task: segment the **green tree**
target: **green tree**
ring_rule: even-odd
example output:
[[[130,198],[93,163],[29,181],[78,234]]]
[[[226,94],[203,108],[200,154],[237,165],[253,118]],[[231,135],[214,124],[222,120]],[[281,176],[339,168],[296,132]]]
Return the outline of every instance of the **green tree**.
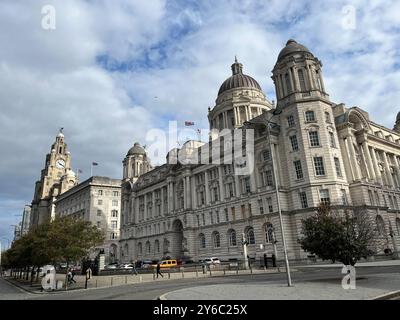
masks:
[[[374,223],[364,209],[358,208],[352,210],[334,211],[327,205],[321,204],[318,209],[316,214],[302,221],[302,231],[303,237],[299,239],[302,249],[318,256],[324,260],[339,261],[346,265],[354,266],[358,260],[373,254],[377,239],[377,231]]]

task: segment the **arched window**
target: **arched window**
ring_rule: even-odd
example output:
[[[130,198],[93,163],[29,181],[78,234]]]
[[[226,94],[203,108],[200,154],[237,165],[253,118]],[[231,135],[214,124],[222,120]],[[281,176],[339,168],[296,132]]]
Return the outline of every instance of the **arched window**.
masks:
[[[160,251],[160,249],[159,240],[155,240],[154,246],[155,250],[155,253],[159,253]]]
[[[385,229],[385,227],[383,219],[380,215],[377,215],[376,218],[377,229],[379,234],[380,235],[382,236],[386,234]]]
[[[205,236],[202,232],[200,235],[199,233],[199,244],[200,248],[204,249],[205,247],[206,249],[206,245]]]
[[[142,255],[142,243],[139,242],[138,245],[138,255]]]
[[[151,253],[151,246],[149,241],[147,241],[145,246],[146,248],[146,253],[149,254]]]
[[[400,218],[396,218],[396,222],[397,232],[399,236],[400,234]]]
[[[248,227],[246,233],[246,239],[249,245],[250,244],[255,244],[255,240],[254,231],[252,227]]]
[[[274,241],[274,228],[272,224],[271,223],[267,223],[265,226],[265,237],[266,243],[273,243]]]
[[[219,248],[220,246],[220,236],[219,232],[215,231],[214,233],[213,231],[213,237],[212,235],[213,243],[214,248]]]
[[[228,236],[229,246],[235,246],[237,245],[236,232],[235,230],[231,229],[228,232]]]

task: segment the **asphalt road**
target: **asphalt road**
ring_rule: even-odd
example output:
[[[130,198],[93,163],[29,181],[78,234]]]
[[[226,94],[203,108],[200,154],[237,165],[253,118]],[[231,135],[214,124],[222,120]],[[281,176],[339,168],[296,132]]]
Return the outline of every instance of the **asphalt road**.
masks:
[[[218,277],[199,279],[184,279],[136,284],[107,288],[89,289],[42,295],[23,293],[18,289],[7,283],[3,280],[0,280],[0,299],[19,299],[52,300],[151,300],[156,298],[165,293],[179,289],[206,285],[211,284],[258,283],[263,282],[267,285],[270,283],[286,283],[286,273],[278,274],[265,274],[234,276]],[[315,281],[319,280],[340,282],[343,276],[340,268],[305,268],[291,274],[294,286],[297,281]],[[386,273],[400,273],[400,266],[385,266],[383,267],[361,267],[357,268],[357,277],[365,277],[369,275],[382,275]]]

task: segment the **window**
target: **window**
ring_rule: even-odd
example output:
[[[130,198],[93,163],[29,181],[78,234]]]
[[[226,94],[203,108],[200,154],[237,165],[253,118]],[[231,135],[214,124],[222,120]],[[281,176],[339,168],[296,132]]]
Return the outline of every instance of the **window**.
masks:
[[[214,232],[213,235],[213,244],[214,248],[219,248],[220,246],[220,236],[219,232]]]
[[[378,207],[380,205],[380,201],[378,192],[376,191],[374,191],[376,202]]]
[[[112,240],[117,239],[117,234],[113,232],[113,233],[110,234],[110,239]]]
[[[112,210],[111,213],[112,217],[118,217],[118,210]]]
[[[340,162],[339,158],[335,157],[334,158],[335,167],[336,169],[336,173],[338,177],[342,177],[341,166],[340,167]]]
[[[206,249],[206,245],[205,236],[202,232],[200,235],[199,233],[199,242],[200,248],[204,249],[205,247]]]
[[[235,221],[236,221],[235,207],[231,207],[232,220]]]
[[[264,214],[264,210],[263,203],[262,199],[259,199],[258,201],[259,211],[260,209],[260,214]]]
[[[303,208],[308,208],[308,203],[307,196],[306,192],[302,191],[303,192],[299,192],[299,196],[302,209]]]
[[[97,216],[101,216],[102,214],[102,210],[97,210]]]
[[[228,183],[228,193],[230,198],[234,196],[234,190],[233,183]]]
[[[267,186],[271,186],[273,185],[272,172],[271,170],[266,170],[264,174],[264,185]]]
[[[236,231],[232,229],[228,231],[228,234],[229,246],[235,246],[237,245],[236,232]]]
[[[253,215],[252,214],[252,207],[250,203],[248,204],[248,208],[249,216]]]
[[[146,253],[149,254],[151,253],[151,246],[149,241],[147,241],[145,245],[146,249]]]
[[[393,209],[394,207],[394,205],[393,200],[391,195],[388,196],[389,200],[389,203],[390,207],[388,208]]]
[[[325,119],[326,123],[331,123],[331,118],[329,112],[325,112]]]
[[[287,92],[288,95],[291,91],[292,93],[292,89],[290,81],[289,75],[287,72],[285,75],[285,81]]]
[[[319,139],[318,131],[311,131],[309,132],[310,146],[313,147],[320,146]]]
[[[246,212],[245,205],[241,205],[241,214],[243,219],[247,218],[246,217]]]
[[[294,117],[293,115],[289,115],[287,118],[288,127],[294,127],[295,125]]]
[[[102,205],[103,203],[104,202],[100,199],[98,199],[98,205]]]
[[[219,212],[217,209],[215,213],[216,215],[216,219],[217,223],[220,223],[220,217]]]
[[[304,73],[302,69],[299,69],[298,71],[298,75],[300,87],[301,91],[304,92],[306,91],[306,87],[305,82]]]
[[[118,206],[118,200],[112,200],[112,206]]]
[[[202,220],[204,226],[205,224],[205,215],[206,214],[202,213]]]
[[[386,232],[385,231],[385,227],[383,219],[380,215],[377,215],[376,218],[376,222],[379,235],[384,236]]]
[[[101,222],[99,221],[97,221],[97,228],[101,228]]]
[[[329,190],[327,189],[321,189],[320,192],[320,202],[324,204],[329,205],[330,203]]]
[[[301,162],[300,160],[296,160],[295,162],[294,160],[295,173],[296,171],[296,177],[298,180],[303,178],[303,174],[302,169]]]
[[[273,243],[274,241],[274,229],[272,224],[271,223],[267,223],[265,226],[265,237],[266,243]]]
[[[210,223],[213,224],[214,224],[213,215],[213,213],[211,212],[209,213],[210,217]]]
[[[336,148],[335,137],[334,139],[334,134],[333,132],[329,132],[330,146],[330,147],[335,148]]]
[[[138,255],[142,255],[142,243],[138,243]]]
[[[290,139],[292,150],[293,151],[298,151],[299,147],[298,149],[298,145],[297,136],[295,135],[291,136],[290,135]]]
[[[215,187],[211,190],[213,190],[213,201],[218,201],[219,199],[218,187]]]
[[[272,213],[273,212],[273,208],[272,199],[273,198],[269,197],[267,199],[267,204],[269,213]]]
[[[205,204],[205,200],[204,193],[205,192],[201,191],[199,197],[200,195],[200,204],[203,205]]]
[[[305,115],[306,117],[306,122],[315,122],[315,115],[314,111],[306,111]]]
[[[341,193],[342,203],[343,205],[347,205],[348,204],[347,199],[346,191],[345,189],[341,189]]]
[[[267,161],[270,160],[270,150],[264,150],[262,153],[262,159],[263,161]]]
[[[373,195],[371,190],[368,190],[369,199],[370,203],[370,205],[374,205],[374,200]]]
[[[103,195],[103,190],[98,190],[98,195],[101,196]]]
[[[250,179],[251,178],[247,177],[243,179],[244,189],[244,193],[249,193],[251,192]]]
[[[117,229],[117,221],[111,221],[111,229]]]
[[[255,242],[254,231],[252,227],[248,227],[247,230],[246,235],[246,239],[248,243],[249,244],[255,244]]]
[[[325,175],[325,173],[323,161],[323,157],[314,157],[314,162],[315,172],[316,176],[321,176]]]
[[[113,191],[113,196],[119,196],[119,192],[117,191]]]

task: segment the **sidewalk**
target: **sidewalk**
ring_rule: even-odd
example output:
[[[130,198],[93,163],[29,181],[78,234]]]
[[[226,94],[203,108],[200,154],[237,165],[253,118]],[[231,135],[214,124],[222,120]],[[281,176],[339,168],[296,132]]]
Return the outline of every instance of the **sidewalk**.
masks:
[[[364,262],[360,262],[356,263],[355,268],[362,267],[367,267],[396,266],[400,266],[400,259],[396,259],[398,260],[384,260],[378,261]],[[343,263],[328,263],[326,264],[320,264],[310,265],[312,264],[304,265],[297,265],[294,267],[299,268],[339,268],[343,267]]]
[[[126,275],[93,276],[88,282],[88,289],[99,288],[103,288],[126,285],[138,284],[147,282],[174,281],[184,279],[192,279],[194,280],[202,278],[232,276],[255,274],[274,273],[285,272],[285,268],[269,268],[265,270],[259,270],[253,269],[252,271],[248,270],[212,270],[205,273],[199,271],[197,272],[172,272],[170,273],[166,270],[162,271],[164,277],[156,278],[152,273],[134,275],[130,273]],[[54,291],[45,292],[41,292],[41,284],[34,282],[32,286],[31,286],[29,281],[7,277],[5,280],[22,289],[28,292],[36,294],[65,292],[65,287]],[[78,275],[75,276],[76,284],[69,285],[68,290],[77,290],[85,288],[85,276]],[[57,280],[65,281],[65,274],[57,274]],[[296,271],[296,269],[292,269],[292,271]]]
[[[376,298],[379,296],[395,292],[400,295],[400,273],[391,274],[368,276],[368,278],[361,278],[356,280],[356,289],[343,289],[341,283],[341,278],[324,280],[325,281],[308,281],[296,282],[291,288],[282,282],[278,283],[238,284],[224,284],[200,286],[193,288],[181,289],[167,293],[159,297],[160,300],[264,300],[367,300]]]

